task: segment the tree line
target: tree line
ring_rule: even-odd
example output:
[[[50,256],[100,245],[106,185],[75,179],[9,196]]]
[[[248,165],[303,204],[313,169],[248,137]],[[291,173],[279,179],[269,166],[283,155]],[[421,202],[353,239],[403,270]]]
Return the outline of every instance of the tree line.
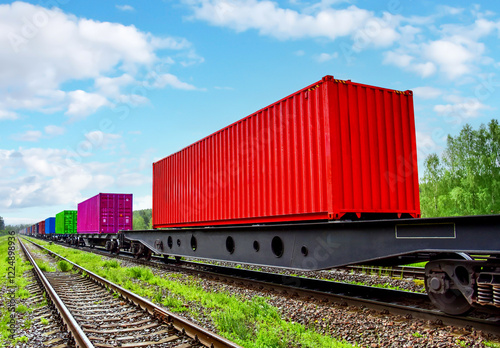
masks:
[[[440,157],[435,153],[428,155],[424,162],[424,171],[420,185],[420,196],[422,217],[462,216],[471,215],[500,214],[500,129],[498,120],[493,119],[486,125],[482,124],[477,130],[466,124],[457,136],[453,137],[448,134],[446,147]]]

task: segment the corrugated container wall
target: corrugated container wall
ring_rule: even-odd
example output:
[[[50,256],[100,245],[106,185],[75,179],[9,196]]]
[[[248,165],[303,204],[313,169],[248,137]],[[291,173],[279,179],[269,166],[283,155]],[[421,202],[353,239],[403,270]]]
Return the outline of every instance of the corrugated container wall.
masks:
[[[76,234],[77,232],[76,228],[77,222],[77,210],[66,210],[56,214],[55,231],[56,234]]]
[[[54,234],[55,232],[55,217],[50,217],[45,220],[45,233],[48,234]]]
[[[132,226],[133,206],[132,202],[133,198],[132,194],[101,193],[78,204],[78,223],[77,227],[78,233],[116,233],[120,230],[131,230]]]
[[[413,102],[412,92],[387,89],[335,79],[326,75],[323,79],[153,164],[153,224],[155,228],[180,226],[293,221],[299,220],[338,219],[346,216],[373,218],[420,215]]]

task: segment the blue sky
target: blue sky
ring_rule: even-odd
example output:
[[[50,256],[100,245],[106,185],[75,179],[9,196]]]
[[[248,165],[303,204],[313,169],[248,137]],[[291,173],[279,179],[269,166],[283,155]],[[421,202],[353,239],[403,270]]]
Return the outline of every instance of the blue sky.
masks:
[[[499,66],[500,7],[497,2],[433,1],[301,1],[215,0],[103,1],[49,0],[28,2],[0,2],[0,215],[10,224],[37,222],[65,209],[76,209],[77,203],[99,192],[134,193],[134,209],[151,208],[151,167],[152,163],[227,125],[328,75],[361,83],[402,90],[413,89],[420,162],[430,152],[442,152],[447,134],[456,135],[466,122],[476,127],[498,117],[500,88]]]

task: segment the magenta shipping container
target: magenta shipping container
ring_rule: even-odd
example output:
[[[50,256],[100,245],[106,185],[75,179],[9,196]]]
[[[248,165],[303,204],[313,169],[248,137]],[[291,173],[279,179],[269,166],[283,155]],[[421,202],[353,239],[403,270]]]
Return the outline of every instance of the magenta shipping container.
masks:
[[[120,230],[131,230],[132,226],[133,204],[132,206],[133,194],[101,193],[78,204],[77,233],[116,233]]]
[[[366,218],[372,219],[420,216],[413,100],[412,92],[376,87],[325,76],[323,79],[276,102],[153,164],[153,228],[209,225]]]

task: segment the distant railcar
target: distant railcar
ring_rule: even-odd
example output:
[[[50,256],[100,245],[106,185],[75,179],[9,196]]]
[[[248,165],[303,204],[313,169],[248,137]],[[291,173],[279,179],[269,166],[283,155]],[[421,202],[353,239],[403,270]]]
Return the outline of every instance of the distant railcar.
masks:
[[[77,234],[77,210],[65,210],[57,214],[56,213],[55,232],[57,234]]]
[[[99,193],[99,194],[84,201],[78,204],[78,215],[77,230],[79,234],[96,233],[116,233],[120,230],[132,230],[133,202],[133,194],[107,193]]]

